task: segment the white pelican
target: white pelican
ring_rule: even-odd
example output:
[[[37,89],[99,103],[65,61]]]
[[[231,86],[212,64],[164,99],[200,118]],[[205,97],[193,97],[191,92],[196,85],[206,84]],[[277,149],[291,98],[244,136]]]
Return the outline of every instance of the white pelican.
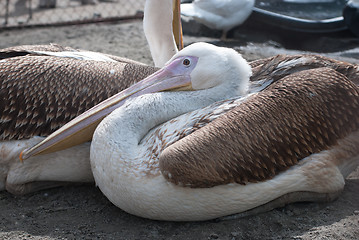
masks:
[[[83,134],[111,110],[117,108],[99,124],[94,134],[91,146],[91,166],[96,183],[109,200],[125,211],[142,217],[160,220],[183,221],[206,220],[246,211],[263,205],[271,208],[280,204],[298,201],[315,201],[333,199],[343,190],[345,177],[359,165],[359,89],[357,85],[359,80],[359,70],[357,66],[313,56],[279,57],[280,61],[275,66],[275,58],[266,61],[262,60],[252,63],[252,71],[258,71],[255,76],[256,82],[250,83],[251,68],[235,50],[216,47],[203,43],[198,43],[189,46],[176,54],[162,69],[139,83],[96,106],[65,126],[44,144],[48,146],[70,134],[76,139],[77,131]],[[37,153],[36,149],[23,152],[25,158]],[[270,74],[263,78],[258,72],[269,70]],[[125,102],[133,94],[141,96]],[[172,92],[152,93],[171,89]]]
[[[233,28],[243,23],[250,15],[252,11],[255,1],[253,0],[196,0],[191,3],[185,3],[181,4],[181,14],[187,17],[190,17],[212,29],[221,30],[222,34],[221,38],[222,40],[226,39],[227,32]]]
[[[1,114],[0,143],[1,152],[0,161],[0,190],[6,189],[11,192],[21,194],[52,186],[49,182],[53,181],[88,182],[93,180],[89,162],[89,143],[71,149],[67,152],[56,153],[43,157],[34,158],[23,164],[18,163],[18,155],[23,149],[34,145],[73,118],[96,104],[156,71],[157,68],[131,60],[111,55],[73,49],[56,45],[32,45],[7,48],[0,50],[0,63],[1,99],[0,110]],[[177,50],[177,43],[181,48],[182,42],[181,29],[179,20],[179,0],[170,1],[154,0],[146,0],[144,27],[149,43],[154,62],[159,66],[169,59]]]

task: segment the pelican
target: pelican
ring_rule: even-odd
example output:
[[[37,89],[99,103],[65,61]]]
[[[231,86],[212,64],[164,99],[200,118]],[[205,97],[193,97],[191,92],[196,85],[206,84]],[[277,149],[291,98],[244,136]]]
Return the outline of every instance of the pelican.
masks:
[[[338,197],[344,186],[346,176],[359,165],[359,71],[358,66],[310,55],[303,55],[291,57],[279,56],[270,59],[253,62],[251,67],[236,51],[203,43],[196,43],[185,48],[173,56],[163,68],[147,78],[103,102],[76,118],[50,137],[42,146],[50,148],[68,136],[77,139],[88,131],[93,132],[93,123],[98,124],[93,136],[90,152],[91,167],[96,184],[111,202],[128,213],[150,219],[176,221],[191,221],[206,220],[263,208],[270,209],[284,203],[300,201],[316,201],[331,200]],[[25,150],[21,155],[25,159],[39,153],[39,148]],[[265,76],[260,74],[268,70],[270,74]]]
[[[59,153],[32,159],[27,163],[22,164],[18,163],[18,155],[23,149],[34,145],[63,125],[89,108],[140,80],[155,72],[158,68],[120,57],[51,44],[52,45],[27,45],[7,48],[0,50],[0,63],[1,97],[0,112],[1,110],[0,146],[2,150],[0,158],[0,190],[6,189],[12,193],[21,194],[57,185],[61,182],[93,182],[89,161],[89,143]],[[182,47],[182,40],[179,9],[180,1],[147,0],[144,11],[145,16],[144,23],[145,32],[156,67],[161,66]]]
[[[227,32],[233,28],[237,26],[242,24],[250,15],[252,11],[255,1],[253,0],[196,0],[191,3],[185,3],[181,4],[181,15],[192,18],[197,21],[205,25],[210,28],[223,31],[222,32],[221,40],[225,40],[227,36]]]

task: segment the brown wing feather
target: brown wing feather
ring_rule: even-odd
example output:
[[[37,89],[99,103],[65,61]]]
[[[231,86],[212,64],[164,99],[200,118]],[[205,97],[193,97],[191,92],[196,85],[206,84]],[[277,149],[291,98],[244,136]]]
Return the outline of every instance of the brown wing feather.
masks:
[[[34,51],[45,51],[52,52],[73,51],[77,51],[77,50],[70,47],[66,47],[56,44],[51,44],[47,45],[24,45],[11,47],[5,48],[0,50],[0,59],[10,58],[15,57],[23,56],[32,54],[29,52]]]
[[[16,46],[5,48],[0,50],[1,53],[19,52],[32,51],[47,51],[52,52],[71,51],[78,51],[75,49],[70,47],[64,46],[57,44],[48,44],[44,45],[24,45]]]
[[[210,187],[222,184],[233,183],[245,184],[249,182],[256,182],[268,179],[296,164],[297,162],[313,153],[317,153],[334,145],[340,139],[359,128],[359,89],[342,74],[329,68],[319,68],[295,73],[275,82],[264,91],[252,96],[246,101],[226,114],[165,149],[160,156],[160,168],[165,178],[174,183],[194,187]]]
[[[279,55],[269,58],[256,60],[251,62],[250,64],[252,68],[253,74],[250,81],[256,81],[264,79],[268,79],[277,80],[282,78],[288,75],[293,73],[316,68],[325,67],[331,68],[343,74],[354,83],[359,86],[359,66],[357,65],[348,63],[317,55]]]
[[[76,60],[76,59],[26,55],[26,56],[8,58],[0,62],[0,81],[1,85],[0,94],[0,140],[8,140],[28,138],[34,136],[47,136],[70,120],[106,98],[126,88],[157,70],[156,68],[143,65],[128,63],[111,63]]]
[[[0,59],[23,56],[27,55],[38,56],[40,55],[35,53],[33,53],[37,51],[56,52],[61,52],[66,51],[77,52],[84,51],[86,50],[77,49],[53,43],[54,44],[42,45],[24,45],[11,47],[3,49],[0,50]],[[145,64],[129,59],[112,55],[108,54],[103,54],[109,57],[118,62],[124,63],[128,63],[141,65],[145,65]]]

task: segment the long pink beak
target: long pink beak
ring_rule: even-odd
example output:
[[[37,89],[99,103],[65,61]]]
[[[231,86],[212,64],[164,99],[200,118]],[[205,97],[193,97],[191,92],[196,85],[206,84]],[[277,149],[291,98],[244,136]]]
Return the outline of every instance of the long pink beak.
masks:
[[[181,65],[184,57],[180,57],[175,59],[161,69],[143,80],[113,96],[100,103],[72,120],[50,135],[45,139],[36,145],[28,149],[23,150],[19,156],[21,161],[29,158],[35,155],[49,153],[62,150],[86,142],[91,141],[94,132],[97,126],[102,120],[105,117],[118,107],[122,106],[125,102],[127,100],[140,95],[162,91],[179,89],[191,86],[191,81],[190,74],[197,63],[198,58],[191,57],[192,63],[190,67]]]

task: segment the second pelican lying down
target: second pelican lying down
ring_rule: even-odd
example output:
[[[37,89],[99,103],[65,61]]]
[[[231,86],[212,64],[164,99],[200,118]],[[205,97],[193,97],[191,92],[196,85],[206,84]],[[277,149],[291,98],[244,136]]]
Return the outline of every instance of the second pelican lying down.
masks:
[[[256,84],[249,84],[250,68],[243,58],[233,50],[215,47],[204,43],[197,43],[186,48],[175,55],[165,67],[142,82],[98,105],[65,127],[72,134],[86,129],[88,118],[97,121],[106,115],[107,108],[116,105],[122,105],[105,118],[96,129],[91,146],[91,165],[96,183],[109,200],[125,211],[140,216],[153,219],[182,221],[205,220],[242,212],[268,203],[288,194],[307,192],[306,196],[291,198],[290,202],[305,200],[321,200],[338,196],[344,185],[344,178],[359,165],[359,88],[344,75],[330,68],[321,68],[294,73],[279,79],[264,79]],[[132,93],[145,94],[124,103]],[[347,73],[358,81],[358,73]],[[152,93],[169,89],[175,92]]]

